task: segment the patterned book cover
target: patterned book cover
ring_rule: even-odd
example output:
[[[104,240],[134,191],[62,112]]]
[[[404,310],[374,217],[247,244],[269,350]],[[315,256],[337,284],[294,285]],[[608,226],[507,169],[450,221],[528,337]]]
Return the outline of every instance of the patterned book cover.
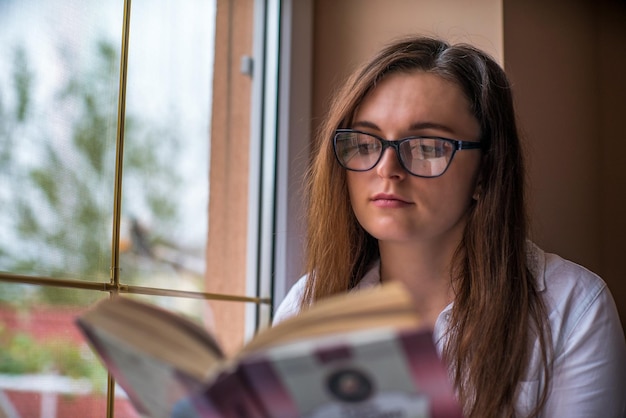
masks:
[[[274,418],[385,418],[389,417],[406,418],[462,418],[461,410],[457,402],[445,367],[439,358],[430,332],[424,330],[397,333],[387,330],[377,330],[300,342],[278,347],[242,360],[238,372],[249,387],[253,389],[267,416]]]

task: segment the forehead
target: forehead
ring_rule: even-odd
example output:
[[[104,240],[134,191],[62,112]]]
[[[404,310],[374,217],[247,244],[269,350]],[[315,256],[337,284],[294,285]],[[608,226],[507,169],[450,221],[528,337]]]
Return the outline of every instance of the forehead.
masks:
[[[469,101],[459,86],[455,83],[436,74],[420,71],[412,72],[396,72],[388,75],[381,80],[365,96],[356,110],[354,120],[355,124],[366,122],[379,127],[383,130],[390,127],[402,130],[411,130],[411,126],[424,125],[439,125],[448,127],[450,131],[471,139],[478,134],[479,127],[478,122],[471,112]]]

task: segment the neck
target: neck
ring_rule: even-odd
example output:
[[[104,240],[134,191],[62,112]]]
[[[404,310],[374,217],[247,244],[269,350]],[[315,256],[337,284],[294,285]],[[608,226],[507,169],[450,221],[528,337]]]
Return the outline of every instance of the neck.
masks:
[[[428,324],[433,326],[439,314],[454,298],[451,276],[451,263],[456,246],[437,245],[431,242],[425,243],[401,243],[379,242],[381,262],[381,281],[398,281],[404,284],[412,294],[418,310]]]

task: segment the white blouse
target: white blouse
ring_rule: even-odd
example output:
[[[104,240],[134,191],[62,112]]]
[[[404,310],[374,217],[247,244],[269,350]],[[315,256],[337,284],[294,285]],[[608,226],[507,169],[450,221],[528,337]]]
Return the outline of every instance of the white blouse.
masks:
[[[579,265],[553,254],[547,253],[533,245],[529,253],[529,265],[537,280],[538,290],[543,297],[549,316],[554,354],[549,392],[540,416],[546,418],[562,417],[573,418],[626,418],[626,344],[623,330],[613,298],[605,283],[600,277]],[[516,407],[519,414],[524,417],[533,410],[545,384],[543,376],[538,344],[536,339],[527,378],[521,384]],[[274,325],[298,313],[306,281],[305,275],[292,287],[276,311],[274,318]],[[439,315],[434,328],[434,341],[441,355],[445,343],[445,337],[449,322],[449,315],[453,304],[451,303]],[[380,284],[379,263],[375,264],[365,275],[353,290],[374,286]]]

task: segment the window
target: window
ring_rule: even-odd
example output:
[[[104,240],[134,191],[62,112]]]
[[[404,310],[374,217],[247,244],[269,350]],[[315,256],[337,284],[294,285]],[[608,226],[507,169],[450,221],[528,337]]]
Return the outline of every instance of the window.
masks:
[[[258,327],[269,323],[272,282],[275,266],[274,232],[276,181],[279,1],[198,0],[182,2],[168,0],[68,0],[7,0],[0,2],[0,341],[0,415],[27,417],[137,417],[120,388],[116,389],[77,331],[72,319],[94,302],[116,291],[181,312],[214,329],[227,350],[236,348]]]

